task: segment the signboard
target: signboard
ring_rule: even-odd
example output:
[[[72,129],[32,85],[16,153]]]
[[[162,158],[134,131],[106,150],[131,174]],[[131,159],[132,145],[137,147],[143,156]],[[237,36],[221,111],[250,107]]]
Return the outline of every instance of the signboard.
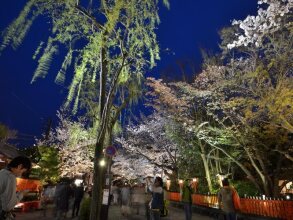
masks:
[[[113,146],[108,146],[105,150],[106,154],[111,157],[115,155],[117,151],[115,147]]]
[[[103,192],[103,197],[102,204],[104,205],[108,205],[109,197],[109,189],[104,189]]]

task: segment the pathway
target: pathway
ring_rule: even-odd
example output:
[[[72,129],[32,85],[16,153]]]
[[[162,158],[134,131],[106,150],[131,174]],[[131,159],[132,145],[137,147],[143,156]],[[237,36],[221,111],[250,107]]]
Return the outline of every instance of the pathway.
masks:
[[[44,217],[42,211],[38,211],[26,212],[24,213],[20,212],[16,213],[16,220],[54,220],[54,218],[52,214],[52,210],[48,210],[47,217]],[[117,206],[110,206],[109,212],[109,216],[108,220],[146,220],[145,216],[143,214],[139,215],[132,215],[127,218],[122,216],[121,217],[120,208]],[[169,207],[169,213],[168,217],[165,217],[161,219],[163,220],[184,220],[184,210],[179,208]],[[195,213],[193,213],[193,215],[192,220],[212,220],[212,218],[205,216],[199,215]],[[78,220],[78,218],[74,218],[73,219],[74,220]],[[69,211],[68,216],[70,216],[71,212],[70,213]],[[68,219],[72,219],[72,218],[68,217],[66,218]]]

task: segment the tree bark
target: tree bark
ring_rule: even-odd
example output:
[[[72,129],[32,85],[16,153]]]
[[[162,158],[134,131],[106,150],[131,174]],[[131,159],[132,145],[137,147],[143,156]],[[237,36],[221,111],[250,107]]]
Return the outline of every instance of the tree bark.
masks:
[[[98,135],[98,137],[95,149],[94,164],[94,177],[93,175],[94,182],[92,192],[91,208],[90,215],[90,220],[98,220],[100,219],[101,209],[102,193],[103,173],[103,169],[99,166],[99,162],[102,158],[103,147],[106,131],[105,126],[101,125],[105,122],[102,119],[104,109],[105,109],[106,84],[107,70],[107,64],[105,58],[105,50],[103,49],[102,48],[100,57],[101,61],[100,80],[100,95],[99,99],[100,119],[100,129]]]
[[[210,172],[207,159],[206,156],[205,150],[203,145],[199,139],[199,144],[201,152],[201,155],[200,153],[203,163],[205,172],[208,185],[209,191],[212,192],[212,184],[210,174]]]

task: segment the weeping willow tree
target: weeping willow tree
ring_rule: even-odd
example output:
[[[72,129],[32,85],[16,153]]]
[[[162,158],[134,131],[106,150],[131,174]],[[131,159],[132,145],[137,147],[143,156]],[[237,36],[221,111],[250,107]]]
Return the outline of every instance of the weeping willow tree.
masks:
[[[155,33],[155,29],[159,22],[158,9],[158,0],[104,0],[96,1],[90,0],[86,1],[72,0],[29,0],[18,17],[13,21],[5,31],[0,46],[0,54],[6,47],[11,46],[15,49],[21,44],[33,23],[39,16],[45,16],[50,19],[51,31],[46,42],[41,42],[33,57],[39,62],[32,78],[32,83],[38,79],[46,77],[57,52],[65,46],[67,53],[56,77],[56,83],[64,84],[70,66],[74,68],[74,74],[69,89],[65,105],[72,108],[75,113],[80,105],[80,95],[84,87],[84,83],[88,78],[93,82],[98,82],[98,88],[94,90],[99,94],[98,105],[99,113],[98,122],[97,141],[95,149],[94,172],[94,183],[90,220],[100,219],[102,188],[102,178],[103,170],[97,165],[102,156],[102,152],[105,145],[105,137],[110,124],[117,119],[117,113],[140,93],[144,73],[149,69],[155,66],[155,62],[159,59],[159,48]],[[163,0],[164,5],[169,7],[168,0]]]

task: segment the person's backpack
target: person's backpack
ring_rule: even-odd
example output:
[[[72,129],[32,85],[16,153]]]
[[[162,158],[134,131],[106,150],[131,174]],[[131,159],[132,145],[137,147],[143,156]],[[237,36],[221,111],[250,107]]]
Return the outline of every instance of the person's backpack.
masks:
[[[167,205],[168,201],[166,200],[164,200],[163,207],[160,211],[160,217],[166,217],[168,215],[169,211],[167,208]]]

